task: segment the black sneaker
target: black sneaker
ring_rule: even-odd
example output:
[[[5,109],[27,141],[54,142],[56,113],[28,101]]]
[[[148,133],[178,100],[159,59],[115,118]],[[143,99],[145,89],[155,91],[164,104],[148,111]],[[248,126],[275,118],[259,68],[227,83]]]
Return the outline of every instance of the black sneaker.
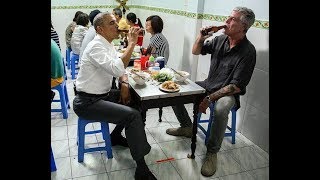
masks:
[[[53,101],[55,94],[55,92],[51,90],[51,103]]]
[[[127,141],[125,137],[124,139],[124,137],[120,135],[121,136],[112,136],[111,134],[110,138],[111,136],[111,142],[112,146],[120,145],[121,146],[125,147],[129,147]]]
[[[154,176],[152,172],[148,170],[147,172],[143,172],[139,171],[136,170],[134,177],[135,177],[135,180],[156,180],[158,179]]]

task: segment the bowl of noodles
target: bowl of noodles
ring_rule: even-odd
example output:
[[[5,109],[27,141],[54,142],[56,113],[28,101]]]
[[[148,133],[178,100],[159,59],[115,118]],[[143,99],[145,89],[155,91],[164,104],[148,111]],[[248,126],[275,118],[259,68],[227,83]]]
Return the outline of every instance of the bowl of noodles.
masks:
[[[188,72],[184,71],[178,71],[174,73],[175,80],[178,81],[185,81],[190,75]]]

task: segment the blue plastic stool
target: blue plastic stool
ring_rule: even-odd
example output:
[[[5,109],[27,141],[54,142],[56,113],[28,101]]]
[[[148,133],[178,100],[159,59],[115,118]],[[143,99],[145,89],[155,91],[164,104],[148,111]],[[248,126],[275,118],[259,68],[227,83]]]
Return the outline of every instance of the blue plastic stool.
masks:
[[[213,111],[214,113],[214,103],[212,103],[209,105],[210,111],[210,116],[209,120],[201,120],[201,112],[198,113],[198,121],[197,119],[198,126],[206,136],[205,139],[205,143],[206,145],[209,137],[210,137],[211,127],[213,121],[214,116]],[[225,133],[225,137],[227,136],[231,136],[232,138],[232,144],[235,144],[236,125],[236,109],[234,106],[231,110],[232,116],[231,127],[227,126],[227,128],[231,131]],[[200,123],[209,123],[208,126],[207,130],[206,131]]]
[[[78,64],[79,60],[79,55],[77,54],[71,53],[71,73],[72,79],[75,79],[76,78],[76,74],[78,74],[76,70],[79,68],[76,69],[76,65]]]
[[[64,57],[62,57],[62,59],[64,70],[64,74],[65,80],[67,80],[66,67],[64,59]]]
[[[84,158],[84,153],[89,152],[99,151],[103,151],[103,150],[107,151],[107,155],[108,159],[109,159],[113,158],[111,141],[109,129],[109,126],[107,122],[100,122],[101,126],[101,128],[100,130],[88,131],[86,133],[85,128],[85,126],[90,123],[94,123],[96,121],[91,121],[83,119],[84,118],[79,117],[78,120],[78,130],[77,134],[78,144],[78,162],[83,162]],[[103,138],[105,141],[105,145],[106,146],[102,147],[85,148],[85,135],[88,134],[94,134],[97,133],[102,133]]]
[[[67,48],[66,51],[66,65],[68,69],[70,69],[71,63],[70,55],[72,51],[72,49],[71,48]]]
[[[57,170],[54,158],[52,150],[52,146],[50,150],[51,156],[50,154],[51,158],[50,163],[51,172],[56,171]]]
[[[63,119],[67,119],[68,117],[68,107],[70,110],[70,107],[68,95],[66,86],[66,82],[65,79],[62,83],[52,88],[53,89],[57,90],[59,93],[59,95],[60,99],[54,99],[53,102],[60,102],[61,106],[61,108],[59,109],[51,109],[51,112],[62,112],[63,116]]]

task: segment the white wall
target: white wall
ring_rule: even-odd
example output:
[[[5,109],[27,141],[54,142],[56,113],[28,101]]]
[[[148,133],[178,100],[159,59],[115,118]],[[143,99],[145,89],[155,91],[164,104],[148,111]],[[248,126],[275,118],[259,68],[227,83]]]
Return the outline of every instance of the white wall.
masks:
[[[65,30],[67,27],[72,21],[74,16],[77,11],[81,11],[88,14],[93,10],[98,9],[101,11],[112,11],[113,8],[119,4],[114,0],[51,0],[51,18],[54,29],[57,31],[59,38],[61,48],[62,52],[65,52],[66,47],[65,38]],[[63,53],[64,58],[65,57],[65,53]]]
[[[245,6],[252,9],[255,13],[256,17],[256,21],[261,23],[250,28],[247,34],[248,39],[253,43],[256,48],[257,54],[257,61],[252,78],[248,86],[246,95],[240,97],[241,107],[237,113],[237,130],[249,139],[269,153],[269,34],[268,25],[262,27],[261,24],[269,22],[269,0],[263,0],[259,1],[251,0],[158,0],[129,0],[127,4],[132,7],[126,13],[133,12],[141,19],[145,27],[145,20],[148,16],[156,14],[163,18],[164,24],[163,34],[167,37],[170,48],[170,55],[168,65],[176,69],[181,69],[190,72],[192,80],[204,80],[207,76],[210,64],[210,56],[194,56],[191,52],[192,46],[200,27],[214,24],[216,25],[223,24],[223,20],[214,21],[209,19],[199,19],[195,18],[197,14],[204,14],[225,17],[229,15],[234,7],[239,6]],[[64,32],[67,25],[71,22],[75,12],[79,10],[89,14],[91,10],[98,9],[102,11],[110,11],[119,4],[114,0],[52,0],[51,18],[54,26],[59,35],[63,52],[65,49]],[[144,38],[143,46],[148,46],[150,36],[148,33]],[[194,16],[182,14],[187,12]]]

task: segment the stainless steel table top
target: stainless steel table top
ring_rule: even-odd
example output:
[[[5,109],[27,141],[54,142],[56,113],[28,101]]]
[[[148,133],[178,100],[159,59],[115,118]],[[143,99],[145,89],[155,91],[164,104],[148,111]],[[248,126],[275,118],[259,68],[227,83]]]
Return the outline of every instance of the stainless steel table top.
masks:
[[[180,87],[180,91],[176,92],[164,92],[159,89],[160,83],[154,80],[148,80],[144,85],[140,85],[136,84],[132,77],[129,75],[129,83],[130,85],[138,95],[140,98],[140,100],[145,100],[154,99],[165,98],[169,97],[182,96],[196,94],[200,94],[205,92],[205,89],[193,82],[189,79],[187,79],[183,82],[176,82]]]

